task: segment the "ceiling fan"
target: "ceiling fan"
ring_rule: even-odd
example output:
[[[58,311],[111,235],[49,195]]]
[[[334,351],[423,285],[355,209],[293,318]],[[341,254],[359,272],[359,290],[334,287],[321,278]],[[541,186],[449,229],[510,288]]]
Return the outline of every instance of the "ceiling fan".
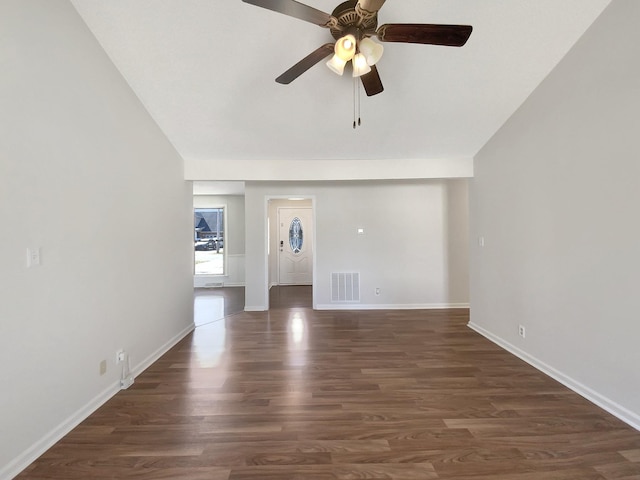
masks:
[[[381,93],[384,89],[376,65],[383,53],[383,46],[370,38],[375,37],[382,42],[391,42],[425,44],[462,47],[466,42],[472,33],[472,26],[465,25],[415,24],[386,24],[379,27],[377,15],[386,0],[348,0],[339,5],[329,14],[294,0],[242,0],[244,2],[303,20],[329,29],[336,42],[323,45],[304,58],[277,78],[276,82],[287,85],[318,63],[333,54],[327,65],[335,73],[342,75],[347,62],[352,61],[353,77],[360,77],[367,95],[371,96]]]

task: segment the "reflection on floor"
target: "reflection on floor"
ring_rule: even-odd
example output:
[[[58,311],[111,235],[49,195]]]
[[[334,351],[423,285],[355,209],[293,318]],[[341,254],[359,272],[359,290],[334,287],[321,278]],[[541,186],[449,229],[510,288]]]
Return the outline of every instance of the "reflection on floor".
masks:
[[[194,321],[196,328],[193,334],[193,349],[198,352],[197,359],[200,368],[213,368],[219,366],[222,356],[226,349],[228,331],[236,315],[244,311],[245,299],[245,287],[219,287],[217,288],[195,288],[194,293]],[[269,292],[270,311],[291,309],[292,315],[290,328],[294,345],[299,347],[305,336],[305,326],[300,309],[312,308],[312,286],[273,286]]]
[[[197,327],[218,321],[228,316],[244,311],[245,297],[244,287],[220,287],[216,288],[195,288],[194,293],[194,322]],[[270,310],[288,308],[312,308],[312,286],[273,286],[269,292]]]
[[[243,311],[245,302],[244,287],[221,287],[219,288],[196,288],[194,291],[194,322],[196,327],[208,324],[223,319],[223,318]]]

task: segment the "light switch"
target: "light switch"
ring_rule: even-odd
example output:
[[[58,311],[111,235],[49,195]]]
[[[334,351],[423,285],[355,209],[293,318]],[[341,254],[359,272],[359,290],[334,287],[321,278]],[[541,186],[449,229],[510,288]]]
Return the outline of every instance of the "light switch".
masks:
[[[39,247],[37,248],[27,248],[27,267],[29,268],[35,266],[39,266],[40,264],[40,249]]]

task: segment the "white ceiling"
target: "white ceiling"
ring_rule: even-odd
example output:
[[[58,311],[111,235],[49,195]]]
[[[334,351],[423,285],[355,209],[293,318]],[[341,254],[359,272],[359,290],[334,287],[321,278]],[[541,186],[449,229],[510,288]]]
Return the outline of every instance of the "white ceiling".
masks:
[[[316,48],[332,39],[327,29],[235,0],[71,0],[100,43],[184,160],[275,160],[472,158],[547,75],[611,0],[388,0],[379,14],[379,23],[436,23],[469,24],[475,28],[467,44],[462,48],[386,43],[384,56],[378,65],[385,91],[381,95],[361,98],[362,127],[352,130],[353,86],[351,77],[338,77],[320,63],[286,87],[274,82],[275,78]],[[306,0],[306,4],[330,13],[339,0]]]

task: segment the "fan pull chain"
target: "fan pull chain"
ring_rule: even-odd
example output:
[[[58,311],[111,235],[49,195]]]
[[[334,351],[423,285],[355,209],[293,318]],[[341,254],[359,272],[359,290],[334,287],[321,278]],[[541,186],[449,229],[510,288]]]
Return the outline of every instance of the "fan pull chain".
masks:
[[[357,96],[358,120],[358,126],[361,126],[361,119],[360,108],[361,104],[360,100],[361,96],[360,94],[361,90],[360,85],[361,85],[360,78],[356,78],[357,90]]]
[[[353,92],[353,129],[357,129],[357,126],[361,126],[360,107],[360,86],[358,77],[354,77]],[[355,120],[357,116],[357,121]]]
[[[356,129],[356,82],[355,84],[356,79],[354,79],[353,88],[353,129]]]

